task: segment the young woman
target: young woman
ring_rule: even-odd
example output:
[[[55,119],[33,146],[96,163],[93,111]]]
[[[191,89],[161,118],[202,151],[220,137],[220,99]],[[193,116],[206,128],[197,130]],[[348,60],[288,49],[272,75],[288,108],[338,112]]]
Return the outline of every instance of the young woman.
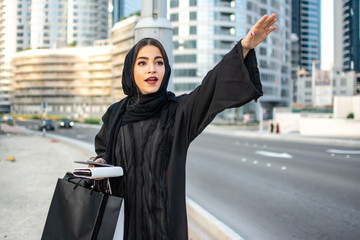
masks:
[[[188,235],[186,211],[185,180],[185,165],[188,148],[190,144],[214,118],[217,114],[227,108],[239,107],[253,100],[257,100],[262,94],[262,87],[259,76],[254,48],[271,32],[277,27],[272,25],[276,22],[275,14],[269,16],[265,15],[254,25],[245,38],[238,42],[235,46],[205,77],[200,86],[190,93],[176,97],[173,93],[166,91],[171,71],[165,50],[157,40],[149,38],[140,40],[130,51],[126,57],[123,71],[122,82],[123,90],[127,97],[120,101],[111,105],[103,117],[103,126],[95,138],[96,162],[105,162],[122,167],[125,176],[111,179],[111,184],[114,194],[124,197],[125,214],[124,239],[187,239]]]

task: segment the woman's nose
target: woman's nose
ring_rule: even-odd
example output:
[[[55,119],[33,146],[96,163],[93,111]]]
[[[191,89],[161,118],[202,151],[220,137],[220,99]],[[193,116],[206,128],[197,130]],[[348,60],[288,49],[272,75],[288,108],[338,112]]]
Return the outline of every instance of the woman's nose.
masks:
[[[151,72],[151,73],[156,71],[155,64],[151,63],[150,65],[149,63],[149,67],[148,71]]]

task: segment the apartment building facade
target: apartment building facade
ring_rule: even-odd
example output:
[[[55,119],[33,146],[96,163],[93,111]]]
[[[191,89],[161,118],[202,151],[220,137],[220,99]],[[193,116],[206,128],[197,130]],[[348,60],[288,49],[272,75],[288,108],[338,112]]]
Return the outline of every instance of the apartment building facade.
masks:
[[[177,95],[191,91],[199,85],[203,78],[240,39],[245,36],[258,19],[265,14],[277,13],[279,28],[275,31],[262,43],[256,49],[263,87],[264,95],[260,100],[266,116],[271,117],[273,106],[289,106],[291,99],[291,40],[290,36],[291,30],[291,21],[290,17],[291,7],[290,0],[263,0],[259,1],[255,0],[246,1],[238,0],[216,0],[212,1],[200,0],[181,1],[177,0],[168,0],[168,18],[174,28],[173,38],[174,48],[173,53],[174,57],[173,74],[174,90]],[[252,102],[241,108],[242,113],[249,112],[260,113],[259,105]]]

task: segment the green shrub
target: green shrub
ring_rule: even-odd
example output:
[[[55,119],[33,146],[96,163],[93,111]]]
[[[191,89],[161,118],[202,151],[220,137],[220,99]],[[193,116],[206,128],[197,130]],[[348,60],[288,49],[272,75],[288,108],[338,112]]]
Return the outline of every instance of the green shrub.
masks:
[[[88,119],[84,119],[84,123],[93,124],[100,124],[101,123],[101,119],[97,118],[86,118]]]
[[[347,115],[347,119],[353,119],[354,118],[354,114],[352,113],[350,113]]]

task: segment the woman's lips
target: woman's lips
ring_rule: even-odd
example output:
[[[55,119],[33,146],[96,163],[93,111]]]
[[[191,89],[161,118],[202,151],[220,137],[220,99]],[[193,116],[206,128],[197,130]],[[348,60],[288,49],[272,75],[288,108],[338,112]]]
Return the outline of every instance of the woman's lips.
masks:
[[[150,77],[145,80],[148,84],[153,85],[157,83],[158,79],[157,77]]]

